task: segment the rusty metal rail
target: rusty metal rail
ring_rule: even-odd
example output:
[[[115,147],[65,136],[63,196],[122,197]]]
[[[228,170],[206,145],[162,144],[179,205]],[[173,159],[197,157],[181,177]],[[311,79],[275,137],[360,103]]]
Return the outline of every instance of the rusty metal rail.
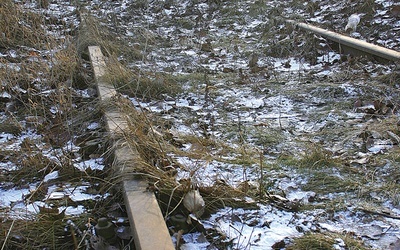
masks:
[[[392,61],[400,61],[400,52],[393,50],[389,49],[360,40],[353,38],[334,32],[330,31],[311,25],[305,23],[297,22],[293,20],[286,20],[287,23],[304,30],[312,32],[322,36],[341,45],[343,45],[353,49],[357,50]]]

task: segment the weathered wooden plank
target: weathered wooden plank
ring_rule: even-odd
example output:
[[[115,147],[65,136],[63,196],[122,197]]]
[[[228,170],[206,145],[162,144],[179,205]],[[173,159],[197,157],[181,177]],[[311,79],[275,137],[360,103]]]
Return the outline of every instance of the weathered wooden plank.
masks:
[[[171,250],[175,249],[156,199],[154,193],[147,191],[147,183],[140,180],[123,180],[123,187],[125,203],[133,232],[134,241],[137,250]],[[120,141],[124,139],[120,135],[125,133],[127,126],[126,122],[121,114],[112,102],[116,99],[117,92],[113,86],[109,84],[103,79],[106,72],[106,64],[102,52],[98,46],[90,46],[88,47],[100,99],[103,105],[107,105],[104,112],[106,120],[107,128],[112,138],[120,138],[114,141],[114,167],[123,175],[125,171],[125,164],[138,164],[139,155],[137,151],[127,146],[127,143]]]

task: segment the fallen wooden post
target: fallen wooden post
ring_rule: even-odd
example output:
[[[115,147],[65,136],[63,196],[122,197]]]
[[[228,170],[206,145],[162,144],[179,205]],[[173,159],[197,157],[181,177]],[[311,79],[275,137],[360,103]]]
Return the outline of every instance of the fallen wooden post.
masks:
[[[122,184],[123,188],[125,203],[133,232],[134,243],[137,250],[171,250],[175,249],[162,214],[155,197],[154,193],[147,190],[147,183],[141,180],[124,180]],[[107,129],[112,139],[119,139],[114,141],[114,167],[123,174],[124,170],[125,164],[135,164],[139,158],[139,153],[135,150],[129,147],[126,142],[122,141],[121,136],[128,132],[126,122],[122,115],[112,101],[116,96],[117,92],[114,87],[103,79],[106,72],[106,64],[102,53],[99,46],[90,46],[88,47],[92,65],[94,71],[100,102],[107,106],[104,113],[106,120]]]
[[[308,31],[318,34],[341,45],[347,46],[354,49],[382,58],[392,61],[396,61],[400,60],[400,52],[393,50],[389,49],[376,45],[360,40],[350,37],[334,32],[330,31],[311,25],[305,23],[297,22],[293,20],[286,20],[286,22],[302,29]]]

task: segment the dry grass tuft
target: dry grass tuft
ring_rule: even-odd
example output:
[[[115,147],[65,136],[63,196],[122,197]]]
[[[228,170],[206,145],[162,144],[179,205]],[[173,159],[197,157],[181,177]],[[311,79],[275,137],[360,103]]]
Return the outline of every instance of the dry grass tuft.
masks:
[[[87,47],[93,45],[100,46],[103,53],[108,58],[107,66],[108,64],[107,73],[105,76],[106,81],[112,84],[122,93],[137,97],[141,99],[147,99],[154,98],[158,99],[164,94],[174,96],[181,91],[176,79],[171,75],[164,73],[159,73],[139,71],[133,71],[124,66],[123,60],[139,60],[144,59],[143,50],[140,46],[132,45],[118,38],[109,30],[105,27],[101,25],[100,21],[88,14],[82,13],[82,22],[78,35],[77,48],[78,52],[84,59],[89,60]],[[148,35],[142,33],[143,44],[148,43]]]
[[[335,158],[331,152],[319,146],[311,145],[305,151],[303,155],[299,156],[281,156],[280,161],[284,164],[296,167],[303,170],[310,170],[315,169],[328,168],[337,167],[341,165],[340,159]]]
[[[72,238],[81,237],[67,226],[64,220],[64,214],[57,211],[45,210],[47,211],[41,211],[39,218],[34,221],[29,221],[14,219],[16,220],[8,220],[3,218],[0,227],[0,231],[2,235],[7,235],[8,237],[4,237],[0,242],[5,249],[28,249],[26,250],[35,249],[69,249],[77,249]],[[85,223],[88,218],[82,215],[82,218],[74,218],[75,224],[77,224],[84,229]]]
[[[119,55],[124,54],[126,59],[140,59],[143,57],[139,48],[137,48],[120,39],[114,34],[97,19],[89,14],[82,11],[81,16],[81,22],[78,33],[77,38],[77,47],[78,53],[85,59],[89,60],[88,49],[87,51],[88,46],[100,46],[102,51],[106,56],[111,57],[115,55]]]
[[[165,95],[170,96],[174,96],[182,91],[180,86],[175,78],[167,73],[142,72],[135,72],[125,67],[122,63],[117,60],[115,56],[108,57],[108,63],[107,74],[104,76],[106,81],[114,85],[121,93],[136,97],[141,100],[160,99]]]
[[[41,16],[32,12],[28,12],[23,10],[20,6],[16,4],[11,0],[3,0],[0,4],[0,35],[3,36],[0,40],[0,46],[5,47],[13,47],[21,45],[38,48],[42,48],[46,43],[48,37],[46,36],[45,31],[42,26],[43,21]]]
[[[309,233],[297,238],[296,238],[292,244],[285,249],[290,250],[329,250],[334,249],[334,245],[339,243],[339,240],[344,242],[346,249],[363,250],[367,249],[362,244],[362,242],[356,240],[350,236],[346,235],[337,234],[331,233]]]
[[[27,138],[20,142],[14,137],[8,142],[11,147],[0,149],[0,161],[9,163],[10,169],[2,168],[0,181],[5,184],[2,188],[26,189],[30,187],[30,193],[21,198],[28,205],[34,202],[46,202],[53,207],[40,209],[37,214],[24,213],[24,211],[1,211],[1,233],[4,237],[0,239],[0,244],[5,249],[78,249],[77,244],[87,236],[79,235],[68,226],[67,219],[73,220],[82,231],[87,229],[88,215],[70,216],[58,211],[58,207],[84,205],[87,210],[98,206],[93,214],[104,216],[106,208],[98,205],[96,200],[74,202],[69,198],[47,201],[48,187],[56,183],[67,183],[72,186],[94,181],[99,184],[92,192],[96,194],[110,191],[116,184],[104,179],[105,173],[88,169],[84,172],[78,170],[74,167],[75,153],[69,150],[71,140],[79,136],[82,143],[95,137],[98,139],[101,134],[100,130],[88,131],[88,124],[94,120],[99,121],[99,111],[93,102],[95,98],[84,97],[71,86],[79,85],[83,88],[87,88],[87,81],[91,77],[83,78],[84,70],[75,45],[69,39],[60,41],[45,32],[45,18],[26,10],[9,0],[5,0],[0,2],[0,47],[7,50],[12,48],[18,52],[18,56],[3,56],[0,60],[0,80],[2,91],[8,94],[0,100],[0,108],[6,112],[8,118],[0,123],[0,132],[8,133],[18,136],[28,131],[40,135]],[[44,176],[58,170],[59,177],[55,180],[43,181]],[[99,151],[92,150],[85,156],[81,151],[83,159],[89,159],[89,154],[96,153],[98,158],[103,152]],[[18,216],[26,216],[23,218],[15,218],[14,212],[18,212]],[[98,144],[105,143],[106,139]]]

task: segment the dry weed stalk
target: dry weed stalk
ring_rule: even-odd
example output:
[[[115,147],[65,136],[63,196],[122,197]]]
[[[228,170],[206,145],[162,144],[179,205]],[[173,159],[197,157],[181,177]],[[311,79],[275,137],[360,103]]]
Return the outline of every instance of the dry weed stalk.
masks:
[[[13,228],[15,221],[15,219],[14,219],[11,224],[10,227],[7,232],[6,238],[4,240],[1,250],[4,250],[8,239],[9,239],[10,234]]]

